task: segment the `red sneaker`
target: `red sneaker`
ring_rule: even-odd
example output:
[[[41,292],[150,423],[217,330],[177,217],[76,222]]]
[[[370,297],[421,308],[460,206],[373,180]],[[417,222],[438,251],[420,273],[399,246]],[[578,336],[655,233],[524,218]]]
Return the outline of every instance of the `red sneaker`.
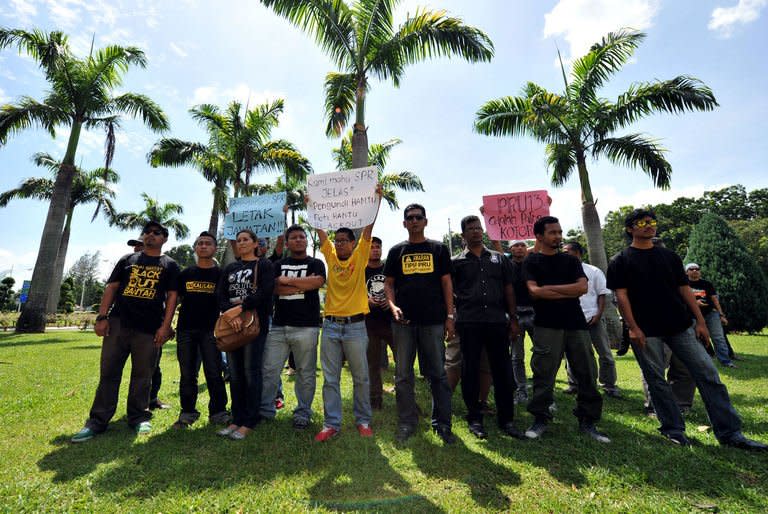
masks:
[[[373,431],[370,426],[369,424],[357,424],[357,429],[361,437],[372,437],[373,435]]]
[[[334,428],[325,426],[315,437],[315,441],[320,442],[325,442],[333,438],[338,435],[339,432],[340,431]]]
[[[284,400],[281,398],[275,398],[275,406],[276,410],[279,410],[283,408],[284,406]]]

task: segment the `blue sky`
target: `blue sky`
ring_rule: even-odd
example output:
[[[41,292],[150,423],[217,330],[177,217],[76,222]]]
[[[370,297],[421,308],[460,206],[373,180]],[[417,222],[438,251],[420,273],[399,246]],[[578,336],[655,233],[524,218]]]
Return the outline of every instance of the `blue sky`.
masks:
[[[459,60],[440,59],[409,67],[398,90],[389,83],[372,82],[366,114],[371,143],[398,137],[404,142],[393,151],[389,171],[411,170],[422,178],[427,192],[400,195],[401,206],[413,201],[425,204],[429,219],[428,236],[439,239],[465,215],[477,212],[482,195],[548,188],[553,199],[552,211],[568,229],[580,225],[580,201],[577,180],[555,190],[549,183],[542,145],[527,139],[489,138],[472,132],[474,113],[486,100],[518,93],[528,80],[560,92],[563,80],[556,65],[557,47],[567,58],[580,55],[606,32],[627,26],[642,30],[649,35],[632,60],[601,93],[612,99],[634,82],[670,78],[682,74],[697,76],[712,88],[721,106],[713,112],[654,116],[641,121],[633,128],[661,139],[674,170],[671,191],[656,191],[643,173],[603,161],[590,164],[590,174],[600,216],[622,205],[655,203],[740,183],[751,189],[768,186],[764,161],[768,123],[768,75],[766,15],[768,0],[582,0],[538,1],[486,0],[404,0],[395,14],[400,20],[420,6],[444,10],[485,31],[495,43],[496,57],[489,63],[472,65]],[[224,105],[234,99],[253,104],[277,97],[285,98],[286,111],[274,136],[289,139],[310,159],[317,174],[334,170],[330,151],[339,141],[324,137],[323,78],[334,67],[310,38],[253,0],[151,2],[146,0],[6,0],[0,4],[0,26],[64,30],[77,54],[86,54],[93,36],[98,47],[111,43],[140,46],[147,53],[149,67],[128,72],[122,90],[148,94],[167,111],[173,137],[204,141],[204,133],[190,119],[186,110],[204,101]],[[113,167],[121,176],[116,203],[119,210],[140,210],[142,191],[162,201],[184,204],[183,220],[194,234],[207,227],[211,204],[210,187],[193,169],[151,169],[144,156],[159,136],[129,120],[120,132]],[[0,271],[12,267],[16,279],[30,278],[47,209],[42,202],[21,199],[0,210]],[[61,158],[68,133],[62,129],[55,140],[39,129],[12,136],[0,150],[0,191],[15,187],[25,178],[44,174],[29,161],[32,154],[43,150]],[[93,209],[85,206],[75,213],[67,266],[85,252],[102,251],[104,273],[127,248],[124,241],[139,234],[111,229],[102,218],[90,223]],[[0,53],[0,103],[12,102],[22,94],[42,98],[46,85],[33,62],[8,48]],[[405,238],[401,214],[382,207],[375,232],[387,247]],[[103,159],[103,132],[82,135],[77,160],[84,169],[99,167]],[[263,176],[260,180],[271,183],[276,176]],[[171,238],[165,249],[179,243]]]

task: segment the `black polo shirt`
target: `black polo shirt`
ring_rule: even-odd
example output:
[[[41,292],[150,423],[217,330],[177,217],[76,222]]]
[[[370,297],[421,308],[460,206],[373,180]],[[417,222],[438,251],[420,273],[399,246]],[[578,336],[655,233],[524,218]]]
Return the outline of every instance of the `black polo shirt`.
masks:
[[[488,323],[507,323],[507,305],[505,293],[505,286],[514,282],[514,272],[510,262],[503,254],[484,248],[479,257],[467,249],[452,259],[452,274],[457,312],[457,322]]]

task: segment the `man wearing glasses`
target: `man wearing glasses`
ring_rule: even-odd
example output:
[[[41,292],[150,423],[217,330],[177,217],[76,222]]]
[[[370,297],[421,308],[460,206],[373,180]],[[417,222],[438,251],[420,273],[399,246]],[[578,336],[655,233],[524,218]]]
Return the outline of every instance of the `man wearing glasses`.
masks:
[[[629,330],[629,336],[634,353],[648,385],[649,392],[661,426],[659,430],[672,443],[685,447],[691,444],[685,435],[685,423],[676,402],[670,385],[664,378],[664,342],[668,345],[673,355],[677,356],[689,370],[700,392],[715,434],[720,444],[747,450],[767,451],[768,445],[748,439],[741,432],[741,420],[732,405],[725,385],[721,382],[715,366],[700,341],[706,343],[709,337],[706,323],[686,277],[681,260],[673,251],[653,245],[657,222],[654,212],[636,208],[625,220],[625,231],[632,244],[611,261],[608,270],[608,287],[615,291],[620,310]]]
[[[320,357],[324,380],[323,388],[324,420],[323,428],[315,437],[315,441],[324,442],[336,437],[341,430],[342,410],[340,382],[343,359],[347,360],[353,380],[353,411],[358,432],[361,437],[371,437],[373,432],[370,426],[372,415],[367,357],[368,338],[365,323],[365,316],[369,311],[365,272],[370,253],[373,222],[363,229],[359,243],[355,246],[355,234],[351,229],[343,227],[336,230],[333,245],[324,230],[318,228],[317,231],[321,245],[320,249],[327,263],[327,285],[322,329]],[[381,189],[380,184],[376,189],[380,205]]]
[[[100,380],[86,425],[71,440],[75,443],[84,442],[105,431],[116,410],[122,373],[126,360],[130,355],[132,365],[127,404],[127,422],[140,435],[151,432],[149,401],[152,378],[160,348],[172,335],[171,325],[176,305],[179,268],[176,262],[166,255],[161,255],[162,247],[168,237],[168,230],[157,221],[149,221],[144,227],[142,234],[144,249],[120,258],[110,276],[101,301],[95,327],[96,334],[104,338],[101,351]]]
[[[455,334],[454,319],[453,290],[451,276],[451,255],[445,244],[425,238],[424,231],[428,222],[424,206],[412,203],[405,208],[403,225],[408,230],[408,240],[396,245],[389,251],[385,266],[385,292],[393,317],[393,338],[397,349],[395,384],[398,419],[397,441],[404,442],[414,434],[418,421],[418,409],[414,394],[415,379],[413,367],[417,351],[420,357],[421,371],[430,383],[432,396],[432,427],[446,445],[456,442],[451,430],[451,391],[444,368],[445,356],[444,340],[453,338]]]

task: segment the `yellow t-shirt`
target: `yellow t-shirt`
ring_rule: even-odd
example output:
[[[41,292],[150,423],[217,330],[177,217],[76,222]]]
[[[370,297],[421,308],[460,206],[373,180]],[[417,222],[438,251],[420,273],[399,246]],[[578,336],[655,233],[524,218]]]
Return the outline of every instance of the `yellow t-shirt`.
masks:
[[[336,254],[335,246],[327,239],[320,249],[325,258],[327,265],[327,284],[324,314],[343,317],[369,313],[368,296],[365,279],[365,270],[368,262],[371,246],[371,241],[361,237],[350,258],[344,261],[339,260]]]

